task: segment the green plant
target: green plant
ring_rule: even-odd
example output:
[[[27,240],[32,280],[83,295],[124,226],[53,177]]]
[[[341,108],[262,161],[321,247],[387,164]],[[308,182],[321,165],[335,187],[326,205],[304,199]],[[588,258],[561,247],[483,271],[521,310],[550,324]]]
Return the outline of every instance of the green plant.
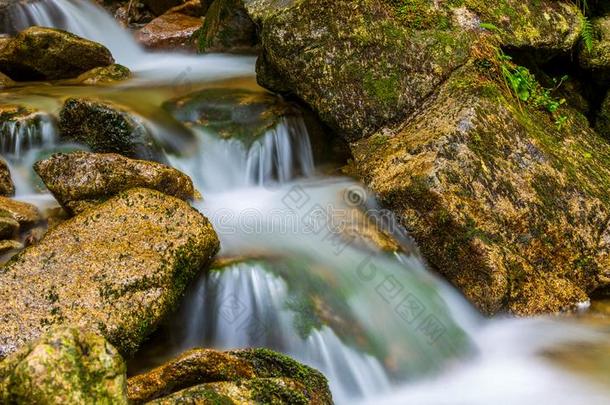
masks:
[[[591,22],[587,16],[583,15],[581,18],[581,26],[582,24],[581,33],[581,38],[583,42],[584,46],[587,51],[591,51],[593,47],[594,30]]]
[[[535,77],[526,67],[517,65],[513,62],[511,57],[507,55],[501,50],[497,48],[497,62],[502,76],[511,92],[517,97],[519,101],[527,104],[535,108],[541,108],[549,112],[555,120],[556,125],[560,130],[567,121],[567,117],[558,113],[559,108],[565,103],[565,99],[553,97],[552,93],[558,89],[568,77],[564,76],[558,80],[553,78],[554,87],[550,88],[546,88],[539,84]]]

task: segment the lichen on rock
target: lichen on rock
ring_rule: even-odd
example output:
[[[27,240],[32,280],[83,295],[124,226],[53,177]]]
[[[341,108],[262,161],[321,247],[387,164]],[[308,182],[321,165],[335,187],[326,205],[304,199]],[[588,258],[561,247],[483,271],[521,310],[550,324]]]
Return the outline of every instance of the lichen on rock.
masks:
[[[131,355],[146,337],[175,306],[189,282],[215,254],[219,247],[219,240],[208,220],[182,200],[148,189],[136,188],[122,193],[93,209],[89,210],[50,229],[40,243],[28,247],[10,260],[0,271],[0,294],[3,298],[0,304],[0,358],[7,355],[40,336],[55,324],[68,323],[98,331],[124,355]]]
[[[62,206],[66,208],[71,212],[80,212],[83,208],[106,200],[119,192],[138,187],[143,187],[156,190],[166,194],[185,200],[194,199],[195,193],[192,182],[188,176],[173,168],[156,162],[130,159],[118,154],[99,154],[84,152],[75,152],[67,154],[57,153],[47,159],[36,162],[34,168],[45,184]]]
[[[99,335],[76,328],[60,327],[50,331],[37,340],[25,346],[0,363],[0,403],[58,404],[127,404],[125,363],[115,348]]]
[[[61,30],[34,26],[23,30],[0,50],[0,71],[17,81],[46,80],[52,80],[73,78],[93,68],[110,65],[114,62],[110,51],[101,45]]]

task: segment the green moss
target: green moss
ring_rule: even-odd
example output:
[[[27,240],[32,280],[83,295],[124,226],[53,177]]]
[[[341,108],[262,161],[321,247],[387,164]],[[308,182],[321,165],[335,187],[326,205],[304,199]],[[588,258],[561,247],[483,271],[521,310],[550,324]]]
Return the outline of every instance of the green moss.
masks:
[[[371,72],[367,72],[364,77],[363,86],[367,93],[371,96],[376,98],[380,102],[386,105],[392,105],[398,102],[399,96],[400,95],[398,74],[392,73],[386,76],[379,77],[375,77],[375,74]]]
[[[310,402],[306,396],[295,388],[286,386],[273,380],[258,379],[247,382],[248,388],[252,390],[252,399],[261,404],[283,404],[308,405]]]

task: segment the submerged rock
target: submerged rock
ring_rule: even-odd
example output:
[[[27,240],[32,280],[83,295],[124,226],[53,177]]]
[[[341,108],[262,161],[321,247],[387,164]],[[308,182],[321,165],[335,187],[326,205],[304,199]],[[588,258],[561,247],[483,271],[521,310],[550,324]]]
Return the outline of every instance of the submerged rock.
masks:
[[[96,67],[111,65],[114,61],[110,51],[101,45],[61,30],[41,27],[30,27],[20,33],[0,50],[0,71],[6,74],[14,80],[22,81],[39,80],[51,80],[72,78]]]
[[[288,103],[283,102],[276,96],[265,92],[226,88],[214,88],[204,90],[173,100],[164,103],[163,108],[181,122],[198,125],[218,134],[222,138],[233,138],[242,140],[247,145],[277,125],[282,117],[297,113]]]
[[[202,19],[198,17],[194,17],[179,13],[166,13],[156,18],[136,32],[135,36],[137,41],[149,49],[158,50],[173,50],[178,49],[192,51],[196,51],[196,34],[203,24]]]
[[[126,365],[116,349],[101,336],[75,328],[58,328],[47,333],[38,340],[27,345],[0,363],[0,403],[57,404],[77,404],[98,403],[127,404],[126,387]]]
[[[137,116],[119,108],[110,103],[87,99],[71,98],[65,102],[60,114],[59,125],[60,139],[80,143],[88,146],[93,152],[106,153],[117,153],[128,157],[148,160],[161,161],[165,160],[161,149],[144,124]]]
[[[113,64],[108,66],[94,68],[78,76],[75,81],[82,84],[91,85],[96,85],[112,83],[128,79],[131,74],[130,70],[126,67],[118,64]]]
[[[474,39],[486,33],[481,24],[494,25],[500,32],[502,44],[511,47],[544,49],[549,55],[569,50],[578,40],[581,28],[580,13],[575,5],[548,0],[536,1],[507,0],[501,4],[497,2],[463,1],[458,8],[455,2],[404,2],[355,0],[313,0],[278,2],[270,0],[244,1],[248,14],[258,26],[262,52],[257,64],[258,81],[265,87],[278,92],[294,94],[311,106],[325,123],[349,140],[355,140],[373,133],[384,126],[399,122],[415,111],[451,73],[468,59]]]
[[[156,190],[169,195],[185,200],[194,199],[194,190],[192,182],[188,176],[173,168],[159,163],[154,162],[130,159],[118,154],[99,154],[83,152],[65,153],[54,154],[51,158],[36,162],[34,168],[45,184],[60,204],[72,212],[79,212],[92,205],[103,201],[122,191],[137,187],[143,187]]]
[[[251,403],[278,403],[331,404],[332,400],[327,381],[321,373],[309,367],[302,365],[288,357],[266,349],[252,349],[223,352],[207,349],[192,349],[163,365],[144,374],[132,377],[128,382],[129,400],[135,403],[143,403],[168,395],[156,403],[178,403],[199,398],[219,397],[226,401],[233,401]]]
[[[207,12],[203,26],[199,35],[199,50],[202,52],[221,52],[244,53],[252,53],[256,52],[257,38],[256,27],[248,15],[242,3],[242,0],[214,0],[211,4]]]
[[[11,259],[0,272],[0,340],[0,357],[4,357],[40,336],[55,324],[66,323],[77,325],[98,331],[124,355],[131,355],[142,341],[173,308],[183,293],[188,283],[215,254],[219,246],[218,238],[208,220],[182,200],[151,190],[138,188],[122,193],[93,209],[87,211],[52,228],[38,244],[30,246]]]
[[[13,196],[15,192],[15,188],[10,172],[8,165],[4,160],[0,159],[0,196],[9,196],[7,197]]]
[[[587,294],[610,283],[607,271],[610,249],[607,243],[608,226],[606,220],[610,214],[610,201],[606,190],[610,180],[610,144],[589,128],[585,117],[563,109],[568,123],[560,130],[547,114],[525,108],[503,91],[500,84],[488,79],[482,69],[470,63],[454,74],[421,112],[390,136],[380,133],[354,144],[352,149],[357,170],[362,178],[380,197],[383,203],[395,211],[399,219],[415,238],[429,263],[456,286],[484,312],[490,314],[505,310],[522,315],[559,311],[572,308],[587,299]]]

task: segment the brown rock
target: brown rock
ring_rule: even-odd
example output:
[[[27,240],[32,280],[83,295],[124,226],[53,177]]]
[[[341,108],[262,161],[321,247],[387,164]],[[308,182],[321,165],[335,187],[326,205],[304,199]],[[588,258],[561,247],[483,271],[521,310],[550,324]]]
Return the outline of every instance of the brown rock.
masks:
[[[71,212],[80,212],[84,206],[105,200],[122,191],[137,187],[143,187],[156,190],[181,199],[186,200],[194,198],[194,189],[191,179],[186,175],[175,169],[160,163],[132,159],[116,154],[99,154],[84,152],[74,152],[66,154],[58,153],[48,159],[36,162],[34,168],[45,184],[62,206]]]
[[[15,187],[12,179],[8,165],[4,160],[0,159],[0,195],[9,197],[14,195],[15,191]]]
[[[36,207],[28,203],[23,202],[0,196],[0,215],[10,217],[18,222],[22,226],[31,226],[42,220],[40,213]]]
[[[183,50],[196,51],[196,41],[195,34],[202,26],[203,22],[201,18],[189,16],[184,14],[170,12],[157,17],[141,29],[136,32],[136,39],[147,48],[151,49],[162,50],[180,49]]]
[[[31,27],[21,32],[4,47],[0,51],[0,70],[14,80],[20,81],[39,80],[52,80],[72,78],[96,67],[111,65],[114,61],[110,51],[101,45],[61,30],[41,27]]]
[[[122,193],[97,207],[51,228],[39,243],[23,250],[4,267],[0,275],[0,359],[40,336],[55,324],[67,323],[98,331],[124,355],[131,355],[146,337],[175,306],[189,282],[215,254],[219,246],[218,238],[208,220],[182,200],[151,190],[138,188]]]
[[[19,229],[19,223],[14,219],[10,217],[6,216],[0,216],[0,239],[10,239],[14,237]]]

